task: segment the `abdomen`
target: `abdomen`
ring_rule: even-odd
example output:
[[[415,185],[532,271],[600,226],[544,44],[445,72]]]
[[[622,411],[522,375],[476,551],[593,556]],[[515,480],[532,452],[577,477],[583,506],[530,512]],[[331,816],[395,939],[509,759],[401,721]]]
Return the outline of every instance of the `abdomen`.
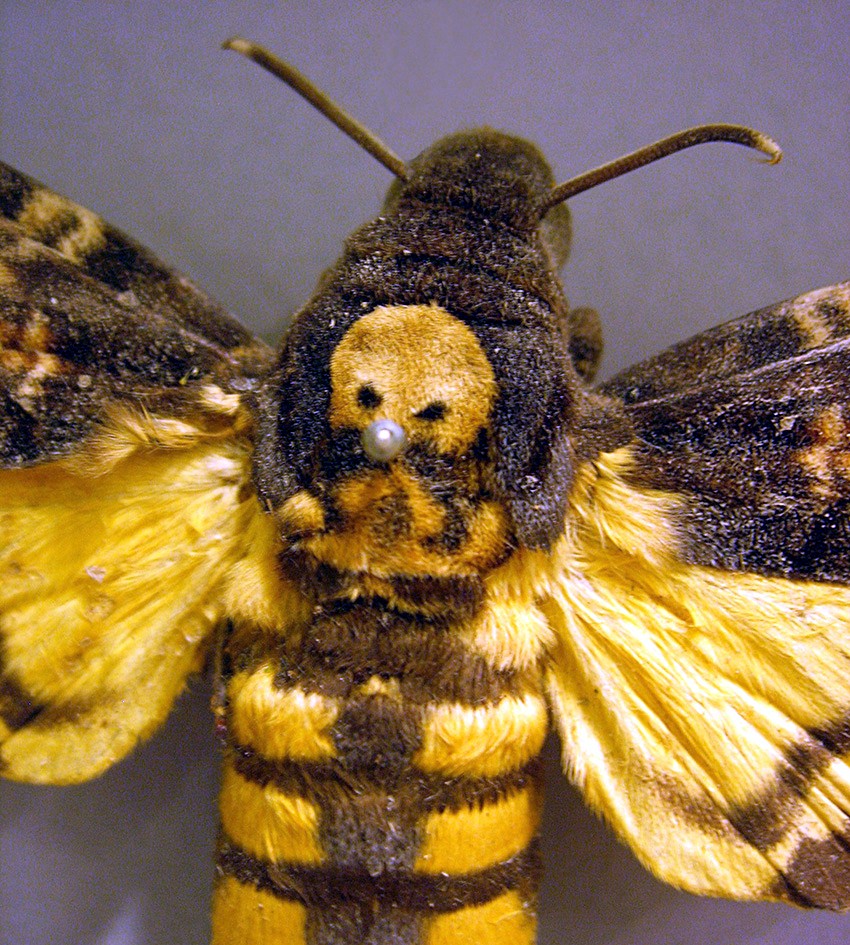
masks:
[[[237,659],[228,689],[228,742],[221,799],[221,822],[213,916],[213,945],[506,945],[534,942],[535,904],[540,867],[536,836],[541,805],[539,753],[548,726],[537,661],[511,666],[475,644],[478,616],[400,611],[379,598],[328,602],[317,608],[311,621],[289,640],[268,639]]]

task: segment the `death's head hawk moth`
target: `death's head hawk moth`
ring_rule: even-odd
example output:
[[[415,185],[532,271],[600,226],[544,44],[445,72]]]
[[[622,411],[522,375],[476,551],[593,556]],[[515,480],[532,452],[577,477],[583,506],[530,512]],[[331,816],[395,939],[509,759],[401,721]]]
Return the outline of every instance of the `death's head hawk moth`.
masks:
[[[551,721],[561,737],[565,769],[588,802],[656,875],[692,892],[840,910],[850,905],[850,744],[848,503],[850,474],[847,389],[850,283],[820,289],[713,329],[594,387],[601,337],[593,313],[568,309],[556,272],[570,244],[564,201],[581,183],[558,186],[536,147],[489,128],[448,136],[407,164],[337,115],[397,176],[380,217],[356,231],[274,353],[148,252],[91,213],[9,167],[0,173],[0,773],[17,780],[64,785],[96,776],[158,728],[191,672],[215,664],[224,755],[213,913],[213,942],[402,945],[532,943],[539,872],[540,750]],[[710,134],[772,149],[760,135],[716,127]],[[285,72],[267,53],[240,41],[233,46]]]

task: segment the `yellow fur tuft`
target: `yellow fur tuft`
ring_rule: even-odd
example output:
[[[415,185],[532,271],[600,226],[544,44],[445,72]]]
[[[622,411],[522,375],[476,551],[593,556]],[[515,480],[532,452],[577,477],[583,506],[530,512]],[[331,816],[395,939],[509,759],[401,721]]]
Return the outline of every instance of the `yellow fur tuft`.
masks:
[[[482,905],[469,907],[435,916],[425,922],[423,945],[472,945],[472,943],[485,942],[489,945],[533,945],[536,940],[536,924],[533,903],[525,902],[515,891],[509,891]]]
[[[449,810],[436,812],[428,816],[421,828],[424,838],[415,867],[417,871],[430,874],[441,873],[455,875],[480,870],[507,860],[524,850],[537,835],[542,807],[542,794],[535,786],[511,793],[497,801],[455,811]]]
[[[530,668],[536,664],[553,643],[554,637],[550,626],[541,610],[534,605],[518,606],[513,602],[489,598],[480,612],[469,625],[461,630],[462,638],[472,650],[484,656],[492,666],[501,670]]]
[[[288,538],[293,539],[314,533],[323,529],[325,525],[325,512],[320,500],[305,490],[300,490],[284,502],[274,515],[278,523],[282,534]]]
[[[537,664],[555,643],[556,638],[545,616],[538,606],[539,600],[550,595],[558,576],[558,568],[550,556],[543,552],[520,548],[515,551],[506,562],[489,573],[485,578],[486,596],[485,604],[477,616],[458,631],[461,638],[472,651],[481,655],[495,668],[501,670],[530,668]]]
[[[305,945],[307,910],[301,904],[275,896],[271,893],[240,882],[233,877],[227,876],[218,880],[213,900],[212,931],[212,945]]]
[[[279,575],[278,558],[282,545],[272,516],[263,512],[254,496],[246,500],[255,506],[249,519],[247,531],[243,537],[248,553],[229,570],[222,592],[224,608],[239,632],[243,626],[248,635],[257,629],[272,634],[293,633],[308,620],[311,610],[311,604],[294,586]]]
[[[220,801],[221,826],[228,839],[251,855],[266,862],[285,861],[314,866],[322,862],[323,854],[318,836],[319,811],[316,806],[301,797],[282,792],[272,784],[261,786],[243,778],[229,766],[224,767]]]
[[[230,405],[225,410],[222,405],[231,397],[213,385],[206,385],[199,394],[199,406],[219,402],[214,416],[199,411],[191,419],[163,416],[147,411],[140,406],[113,405],[107,420],[85,444],[85,448],[60,461],[66,470],[80,476],[98,478],[105,475],[132,456],[161,449],[183,451],[193,448],[203,442],[232,440],[235,433],[248,426],[249,419],[243,404],[240,413],[234,416]]]
[[[329,760],[335,752],[330,730],[339,713],[338,703],[317,693],[306,693],[298,688],[283,689],[274,685],[276,667],[269,665],[255,670],[236,674],[229,684],[228,691],[231,702],[230,725],[232,735],[238,744],[254,749],[270,761],[289,760],[304,762]]]
[[[521,697],[507,696],[492,705],[478,707],[449,703],[437,704],[426,710],[422,733],[422,744],[412,762],[423,771],[440,773],[448,777],[482,777],[493,776],[517,769],[535,757],[541,750],[548,726],[546,705],[535,692]]]

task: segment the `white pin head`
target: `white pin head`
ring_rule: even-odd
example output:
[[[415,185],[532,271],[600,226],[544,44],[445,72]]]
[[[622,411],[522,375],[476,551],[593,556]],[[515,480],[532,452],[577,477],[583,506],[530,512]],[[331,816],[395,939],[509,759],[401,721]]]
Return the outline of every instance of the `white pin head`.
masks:
[[[379,419],[369,424],[363,431],[361,435],[361,441],[364,451],[371,460],[382,462],[389,461],[401,452],[405,447],[407,439],[404,429],[397,423],[388,419]]]

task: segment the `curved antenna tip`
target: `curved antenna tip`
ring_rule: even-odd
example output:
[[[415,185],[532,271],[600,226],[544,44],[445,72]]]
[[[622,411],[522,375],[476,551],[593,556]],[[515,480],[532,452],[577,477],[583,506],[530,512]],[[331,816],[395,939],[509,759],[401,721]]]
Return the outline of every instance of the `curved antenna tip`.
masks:
[[[222,42],[221,49],[237,51],[243,55],[249,55],[253,45],[250,41],[239,36],[235,36],[229,38]]]
[[[753,147],[765,155],[763,162],[770,165],[778,164],[783,159],[783,153],[781,148],[775,140],[766,134],[757,131],[753,131]]]

